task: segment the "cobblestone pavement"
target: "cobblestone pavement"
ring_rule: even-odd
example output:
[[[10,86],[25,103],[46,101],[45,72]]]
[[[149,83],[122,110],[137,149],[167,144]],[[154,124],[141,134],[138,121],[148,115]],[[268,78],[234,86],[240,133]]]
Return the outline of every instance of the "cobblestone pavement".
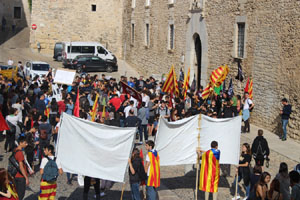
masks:
[[[162,187],[158,190],[160,199],[169,200],[175,200],[179,199],[184,200],[190,200],[194,199],[195,179],[196,181],[195,171],[184,174],[184,166],[171,166],[169,167],[161,167],[161,179]],[[65,174],[64,174],[58,178],[58,186],[56,199],[62,200],[65,199],[81,199],[83,191],[83,188],[78,186],[78,182],[74,180],[72,187],[66,184],[67,179]],[[234,178],[234,173],[235,167],[231,166],[230,176],[225,177],[222,170],[219,186],[219,191],[218,200],[227,200],[232,198],[232,191],[230,188]],[[274,177],[278,170],[280,162],[286,162],[291,170],[297,163],[296,161],[276,152],[271,149],[270,160],[270,167],[264,169],[267,171]],[[41,176],[37,173],[32,177],[30,177],[30,185],[26,191],[26,200],[36,200],[38,195]],[[106,191],[106,196],[101,199],[105,200],[113,200],[120,199],[123,183],[115,183],[111,190]],[[4,141],[0,142],[0,167],[7,167],[7,161],[9,154],[5,154],[3,149]],[[128,182],[128,177],[126,174],[126,181],[123,199],[127,200],[131,199],[130,194],[130,188]],[[241,140],[241,145],[245,142],[250,143],[253,141],[246,135],[242,135]],[[200,190],[198,194],[198,199],[204,199],[204,194]],[[92,187],[91,188],[89,199],[93,199],[94,191]],[[241,196],[244,196],[246,190],[242,190]],[[254,165],[254,161],[252,159],[252,166]],[[255,134],[253,131],[249,134]],[[241,181],[240,186],[243,186]]]

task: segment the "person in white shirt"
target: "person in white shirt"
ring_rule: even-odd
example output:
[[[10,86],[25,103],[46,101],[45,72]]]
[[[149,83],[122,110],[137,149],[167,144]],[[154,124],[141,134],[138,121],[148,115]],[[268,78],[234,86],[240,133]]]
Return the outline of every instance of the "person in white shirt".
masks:
[[[126,106],[124,110],[125,116],[126,119],[129,115],[129,111],[132,109],[134,112],[134,116],[137,116],[137,109],[138,108],[134,107],[134,101],[131,100],[129,103],[130,105],[127,106],[127,108]]]
[[[7,62],[8,65],[11,66],[15,63],[13,61],[10,57],[9,60]]]
[[[146,91],[142,91],[142,102],[145,102],[145,107],[148,107],[148,104],[150,100],[150,98],[147,94]]]
[[[244,100],[245,98],[243,109],[243,113],[242,117],[244,122],[244,126],[243,133],[248,132],[250,132],[250,125],[249,121],[250,115],[250,110],[254,107],[254,103],[252,101],[249,97],[249,93],[247,91],[244,95]]]

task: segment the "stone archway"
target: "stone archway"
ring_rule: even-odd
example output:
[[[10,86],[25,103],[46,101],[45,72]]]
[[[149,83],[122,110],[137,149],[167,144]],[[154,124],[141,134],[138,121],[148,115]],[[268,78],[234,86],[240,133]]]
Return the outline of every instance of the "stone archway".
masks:
[[[190,66],[191,68],[190,83],[192,82],[195,76],[198,89],[200,85],[206,88],[207,79],[208,57],[208,40],[205,21],[201,16],[201,12],[195,13],[191,13],[190,18],[187,23],[186,43],[185,66],[187,71]]]

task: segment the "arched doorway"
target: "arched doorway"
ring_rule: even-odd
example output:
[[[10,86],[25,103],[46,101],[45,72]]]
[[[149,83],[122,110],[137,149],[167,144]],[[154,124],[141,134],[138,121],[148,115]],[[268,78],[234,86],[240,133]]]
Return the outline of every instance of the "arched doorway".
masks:
[[[199,34],[195,33],[193,37],[194,39],[195,55],[195,60],[194,58],[195,62],[194,61],[195,65],[196,70],[197,69],[196,77],[197,83],[196,81],[197,85],[196,83],[198,90],[201,84],[201,71],[202,55],[202,46]]]

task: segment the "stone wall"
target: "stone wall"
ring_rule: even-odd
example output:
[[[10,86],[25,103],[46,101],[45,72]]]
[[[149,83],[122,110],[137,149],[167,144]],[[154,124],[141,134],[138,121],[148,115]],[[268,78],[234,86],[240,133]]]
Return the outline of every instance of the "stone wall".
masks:
[[[55,42],[64,41],[68,42],[73,41],[86,41],[99,42],[105,46],[118,57],[122,55],[122,32],[123,22],[122,18],[123,10],[123,0],[90,0],[86,1],[78,0],[50,0],[46,1],[42,0],[34,0],[32,7],[32,24],[37,24],[37,30],[31,30],[31,39],[30,37],[31,48],[36,50],[38,41],[41,45],[41,53],[49,54],[52,55]],[[96,11],[92,13],[92,4],[96,6]]]
[[[280,101],[284,97],[288,98],[293,107],[293,111],[289,124],[288,133],[290,137],[300,140],[299,123],[300,116],[298,100],[300,96],[297,90],[300,85],[299,74],[300,70],[300,1],[294,0],[281,1],[277,0],[256,1],[252,0],[235,0],[227,1],[214,0],[205,2],[204,19],[199,18],[199,25],[204,22],[207,36],[207,44],[207,54],[203,54],[207,62],[207,78],[211,71],[222,64],[229,64],[230,72],[227,79],[227,87],[230,78],[234,79],[234,91],[240,95],[248,77],[253,78],[253,93],[255,108],[252,114],[251,122],[268,129],[280,135],[281,131],[279,111],[281,107]],[[145,1],[136,1],[136,8],[131,9],[131,0],[128,0],[124,14],[124,39],[126,43],[125,54],[126,60],[144,74],[158,74],[167,73],[171,65],[174,64],[178,73],[183,55],[188,58],[187,40],[192,36],[188,18],[196,14],[189,11],[189,3],[185,0],[176,0],[174,6],[168,6],[167,0],[152,0],[149,8],[145,7]],[[237,75],[237,60],[234,55],[237,33],[236,25],[241,18],[246,24],[246,56],[241,61],[246,80],[240,83],[233,78]],[[168,25],[170,21],[174,21],[175,31],[175,49],[171,52],[167,50]],[[150,47],[145,47],[145,24],[148,20],[150,24]],[[131,23],[135,23],[135,42],[131,45]],[[185,60],[186,72],[189,63]]]
[[[30,24],[30,12],[28,2],[28,0],[12,0],[6,1],[8,0],[3,0],[1,1],[0,2],[0,25],[2,22],[2,17],[5,17],[7,24],[6,26],[8,30],[11,30],[12,29],[11,25],[13,24],[13,20],[15,24],[17,29],[20,30]],[[15,19],[14,16],[14,7],[20,7],[21,9],[21,18],[19,19]]]

